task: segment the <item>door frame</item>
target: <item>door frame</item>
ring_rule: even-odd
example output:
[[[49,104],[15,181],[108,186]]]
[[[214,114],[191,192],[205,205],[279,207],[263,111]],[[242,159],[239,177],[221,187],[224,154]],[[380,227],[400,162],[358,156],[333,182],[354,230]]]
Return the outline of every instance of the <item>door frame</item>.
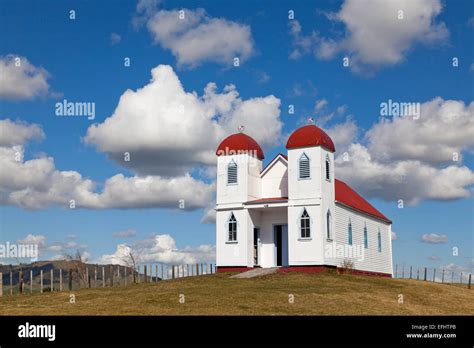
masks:
[[[289,261],[288,238],[288,224],[286,223],[278,223],[276,224],[272,224],[273,236],[274,252],[274,256],[273,258],[275,267],[285,267],[289,265]],[[280,266],[277,265],[278,259],[277,239],[276,236],[277,232],[276,228],[277,226],[281,226],[281,235],[282,239],[281,243],[282,261]],[[282,227],[286,227],[286,235],[284,232],[284,228]],[[286,249],[286,255],[285,252],[285,247]]]
[[[253,237],[254,239],[252,247],[253,252],[256,248],[257,258],[257,262],[255,262],[255,257],[253,257],[254,268],[256,266],[260,266],[261,261],[260,242],[261,241],[260,234],[260,227],[256,226],[255,226],[253,230]],[[255,242],[255,230],[257,230],[257,239]]]

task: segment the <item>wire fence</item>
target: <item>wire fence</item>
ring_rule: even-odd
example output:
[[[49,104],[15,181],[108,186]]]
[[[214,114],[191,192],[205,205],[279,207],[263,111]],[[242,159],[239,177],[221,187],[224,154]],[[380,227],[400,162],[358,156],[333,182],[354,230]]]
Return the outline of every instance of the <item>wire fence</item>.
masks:
[[[158,284],[158,282],[173,279],[211,274],[216,273],[216,265],[212,263],[173,265],[154,263],[138,265],[134,268],[120,265],[84,265],[66,269],[46,267],[47,268],[36,267],[26,270],[12,270],[5,272],[0,272],[0,296],[7,294],[11,295],[53,292],[71,291],[83,288],[101,288],[123,286],[142,283],[151,284]]]
[[[394,268],[394,278],[403,279],[412,279],[424,281],[428,281],[445,284],[460,285],[466,285],[468,289],[471,289],[471,285],[472,273],[465,271],[455,271],[442,268],[428,267],[408,266],[403,264],[401,265],[396,264]]]

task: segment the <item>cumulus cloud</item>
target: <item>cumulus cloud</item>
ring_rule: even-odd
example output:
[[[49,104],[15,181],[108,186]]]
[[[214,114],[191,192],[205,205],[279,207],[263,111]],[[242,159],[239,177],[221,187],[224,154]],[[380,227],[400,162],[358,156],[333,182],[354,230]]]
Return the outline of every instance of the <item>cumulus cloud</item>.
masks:
[[[0,98],[10,100],[30,100],[38,97],[48,95],[50,86],[47,81],[50,75],[46,70],[40,67],[37,67],[30,63],[27,58],[10,54],[6,56],[0,56],[0,74],[1,78],[0,87]]]
[[[38,235],[28,234],[26,237],[17,241],[18,244],[24,244],[37,245],[39,249],[43,248],[45,246],[46,242],[46,237],[42,235]]]
[[[56,168],[52,157],[42,156],[27,161],[24,157],[24,146],[0,146],[0,204],[16,205],[28,209],[40,209],[55,205],[69,208],[72,199],[76,208],[102,209],[111,208],[127,209],[136,208],[178,208],[181,202],[181,208],[191,210],[207,206],[213,195],[214,186],[195,179],[188,174],[171,178],[166,178],[151,175],[126,177],[122,174],[117,174],[106,180],[101,191],[96,190],[98,185],[75,171],[61,171]],[[21,123],[15,123],[7,127],[23,130],[37,129],[38,126]],[[10,144],[12,141],[5,140],[3,131],[0,135],[0,144]],[[28,136],[27,131],[23,131],[27,135],[19,136],[19,140],[25,140]]]
[[[327,131],[334,137],[338,154],[336,159],[337,175],[355,187],[369,198],[378,198],[389,201],[402,199],[409,204],[416,204],[423,200],[450,200],[471,197],[470,187],[474,184],[474,174],[470,168],[462,164],[462,152],[470,151],[474,145],[473,130],[473,103],[466,107],[463,102],[436,98],[421,105],[421,117],[417,120],[410,118],[396,118],[391,121],[381,120],[370,128],[361,142],[356,139],[357,129],[353,123],[338,124]],[[453,152],[458,153],[458,161],[453,161]],[[338,141],[343,143],[342,149],[338,145]]]
[[[447,235],[438,234],[432,233],[428,234],[423,234],[421,237],[421,241],[426,243],[433,244],[443,244],[448,242],[448,238]]]
[[[398,238],[396,233],[392,231],[391,234],[391,240],[394,241],[398,239],[396,238]]]
[[[130,260],[130,253],[136,257],[136,261],[142,263],[155,262],[171,264],[191,264],[203,262],[211,262],[215,260],[215,247],[211,245],[201,245],[195,248],[187,247],[179,249],[173,237],[168,234],[156,234],[150,238],[139,241],[132,245],[122,244],[117,245],[115,253],[103,255],[99,260],[100,263],[111,263],[115,264],[128,265]]]
[[[394,117],[390,122],[380,122],[373,126],[366,134],[369,150],[375,159],[382,161],[417,160],[433,164],[452,163],[454,154],[461,155],[463,151],[472,150],[474,145],[474,101],[467,105],[463,101],[447,100],[438,97],[421,105],[419,120],[411,117]]]
[[[230,66],[237,56],[241,62],[249,58],[255,50],[250,26],[222,18],[213,18],[207,14],[205,10],[201,8],[195,10],[187,9],[166,10],[158,9],[157,2],[141,1],[137,6],[137,16],[133,22],[138,25],[145,24],[153,38],[154,42],[171,51],[176,58],[179,65],[195,67],[205,62],[214,62]]]
[[[320,59],[330,59],[340,52],[350,58],[350,65],[353,70],[358,71],[379,67],[396,65],[403,61],[410,50],[419,43],[430,46],[445,42],[449,36],[449,32],[444,23],[435,20],[444,8],[439,0],[422,0],[416,1],[402,0],[375,1],[371,0],[345,0],[338,13],[329,13],[327,17],[333,22],[344,26],[344,33],[336,38],[322,38],[319,32],[313,32],[307,35],[303,35],[300,23],[291,24],[290,32],[295,48],[289,58],[296,58],[305,53],[310,52]]]
[[[0,120],[0,146],[5,147],[20,146],[25,144],[31,140],[42,140],[45,136],[43,131],[39,125],[33,124],[29,124],[20,121],[16,122],[12,121],[9,119]]]
[[[93,125],[88,130],[85,139],[86,143],[93,144],[100,150],[122,165],[142,174],[151,174],[167,176],[186,175],[193,167],[215,165],[215,150],[219,142],[231,133],[235,133],[240,125],[244,125],[247,133],[258,141],[262,146],[275,145],[280,139],[282,124],[279,118],[280,112],[280,100],[272,95],[242,100],[234,85],[227,85],[220,94],[215,83],[209,83],[204,90],[202,97],[195,92],[186,92],[178,77],[170,66],[160,65],[152,70],[152,78],[146,86],[135,91],[127,90],[122,96],[113,114],[102,123]],[[123,161],[126,152],[130,153],[130,161]]]

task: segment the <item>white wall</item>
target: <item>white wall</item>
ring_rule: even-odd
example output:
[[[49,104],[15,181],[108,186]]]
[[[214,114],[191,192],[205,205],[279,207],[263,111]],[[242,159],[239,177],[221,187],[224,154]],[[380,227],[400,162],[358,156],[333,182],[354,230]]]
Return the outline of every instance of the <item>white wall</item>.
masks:
[[[288,171],[286,162],[280,156],[277,161],[275,161],[271,167],[267,169],[266,173],[262,177],[262,198],[284,197],[288,197]]]
[[[364,250],[364,259],[360,261],[354,260],[354,268],[360,270],[393,274],[392,265],[391,234],[391,226],[379,220],[364,214],[359,213],[349,208],[336,204],[336,235],[335,242],[340,245],[348,245],[348,225],[350,217],[352,227],[352,238],[353,246],[360,245]],[[364,227],[365,223],[367,227],[368,241],[368,249],[363,248],[364,242]],[[338,258],[327,261],[331,264],[341,266],[345,258]],[[378,252],[378,241],[377,239],[378,229],[380,229],[382,240],[382,252]]]
[[[240,203],[261,198],[261,184],[260,173],[262,169],[262,161],[252,156],[245,154],[240,154],[236,155],[217,156],[217,194],[216,201],[217,205],[222,204],[227,204]],[[238,180],[237,184],[227,184],[227,169],[228,165],[233,159],[237,164]]]
[[[245,209],[236,209],[232,210],[216,211],[216,262],[217,266],[239,266],[248,267],[249,254],[248,250],[249,240],[252,244],[253,237],[250,236],[249,229],[250,220],[248,211]],[[227,223],[232,211],[237,221],[237,242],[227,242],[228,227]]]

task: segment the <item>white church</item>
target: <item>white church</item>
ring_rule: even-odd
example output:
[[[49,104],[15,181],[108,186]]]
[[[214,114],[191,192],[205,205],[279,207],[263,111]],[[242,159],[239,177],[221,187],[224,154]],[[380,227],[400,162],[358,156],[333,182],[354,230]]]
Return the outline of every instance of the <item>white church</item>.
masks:
[[[286,145],[287,155],[279,154],[263,168],[264,153],[257,142],[243,132],[231,135],[222,141],[217,150],[216,255],[217,270],[221,272],[230,271],[244,271],[257,267],[277,267],[280,272],[290,271],[317,272],[329,268],[349,268],[354,273],[391,277],[393,273],[392,264],[391,221],[346,184],[335,177],[334,162],[335,146],[330,137],[316,125],[310,124],[298,129],[291,134]]]

